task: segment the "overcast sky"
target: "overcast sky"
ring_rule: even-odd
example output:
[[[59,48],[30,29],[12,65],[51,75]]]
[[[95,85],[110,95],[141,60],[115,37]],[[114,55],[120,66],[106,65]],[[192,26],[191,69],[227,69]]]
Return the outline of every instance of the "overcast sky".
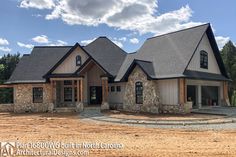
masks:
[[[134,52],[142,45],[146,38],[161,34],[178,30],[205,23],[211,23],[220,49],[229,39],[236,43],[236,0],[230,0],[225,1],[221,0],[133,0],[2,0],[0,7],[0,56],[9,53],[13,53],[20,52],[21,54],[28,53],[32,50],[33,46],[40,45],[73,45],[78,41],[81,45],[85,45],[100,36],[106,36],[127,52]]]

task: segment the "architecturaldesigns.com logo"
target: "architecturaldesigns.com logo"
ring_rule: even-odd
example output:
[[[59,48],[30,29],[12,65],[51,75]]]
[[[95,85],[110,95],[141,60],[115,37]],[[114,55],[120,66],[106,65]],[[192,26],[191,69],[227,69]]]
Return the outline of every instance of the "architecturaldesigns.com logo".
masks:
[[[15,142],[0,142],[0,157],[10,157],[15,156]]]

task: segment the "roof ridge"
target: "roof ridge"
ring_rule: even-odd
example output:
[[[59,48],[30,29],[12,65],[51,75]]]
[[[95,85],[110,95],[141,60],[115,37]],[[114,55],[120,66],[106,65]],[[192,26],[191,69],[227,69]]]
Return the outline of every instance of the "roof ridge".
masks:
[[[138,61],[150,63],[154,63],[151,61],[146,60],[136,59],[132,60],[134,61]]]
[[[172,34],[184,31],[191,29],[197,28],[200,27],[207,25],[210,25],[210,23],[207,23],[199,25],[196,26],[183,29],[182,29],[175,31],[163,34],[151,37],[150,37],[145,40],[154,39],[152,38],[162,37],[163,36]]]
[[[101,38],[105,38],[106,39],[114,45],[121,50],[123,54],[127,55],[129,53],[127,52],[116,44],[110,39],[108,37],[104,36],[100,36],[98,37],[90,43],[85,46],[86,47],[93,43],[99,39]]]
[[[74,47],[72,46],[34,46],[34,48],[57,48],[70,47]]]

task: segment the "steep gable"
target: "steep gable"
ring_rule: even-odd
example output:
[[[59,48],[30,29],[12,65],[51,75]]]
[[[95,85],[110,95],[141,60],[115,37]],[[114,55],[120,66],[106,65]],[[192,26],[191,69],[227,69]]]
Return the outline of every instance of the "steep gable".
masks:
[[[115,44],[112,41],[105,37],[100,37],[96,39],[96,40],[89,44],[84,47],[84,48],[98,64],[106,70],[110,75],[115,76],[116,76],[121,66],[124,61],[127,54],[127,53]]]
[[[82,64],[87,60],[89,56],[79,47],[78,47],[66,57],[65,60],[62,61],[58,67],[57,65],[57,68],[51,73],[54,74],[70,74],[75,72],[80,66],[77,66],[76,63],[76,56],[78,56],[78,54],[81,58],[81,62]]]
[[[194,27],[179,31],[166,34],[151,38],[147,39],[145,42],[137,52],[133,54],[128,56],[119,71],[118,76],[114,81],[121,81],[126,72],[129,68],[134,59],[141,60],[149,61],[153,63],[155,74],[155,79],[160,79],[178,77],[183,77],[186,66],[187,67],[188,63],[196,49],[201,39],[208,28],[210,24],[206,24]]]
[[[188,66],[187,69],[188,70],[203,72],[218,74],[221,74],[221,72],[219,68],[219,66],[216,59],[212,48],[209,41],[207,34],[205,33],[198,47],[190,61]],[[200,51],[202,51],[202,50],[207,52],[208,56],[208,69],[200,68]]]

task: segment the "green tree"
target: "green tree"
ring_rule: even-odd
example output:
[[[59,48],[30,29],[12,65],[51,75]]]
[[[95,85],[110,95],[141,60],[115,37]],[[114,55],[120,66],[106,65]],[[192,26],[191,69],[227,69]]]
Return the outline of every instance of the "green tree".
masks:
[[[232,42],[233,41],[228,41],[230,42],[226,43],[221,52],[221,55],[226,69],[228,74],[232,80],[229,87],[229,97],[231,101],[231,104],[235,106],[236,104],[236,86],[236,48]]]
[[[9,54],[5,55],[1,58],[0,59],[0,84],[4,83],[5,81],[9,79],[16,66],[20,59],[20,54],[18,53],[13,55]],[[0,90],[0,103],[9,103],[13,102],[13,89],[11,88],[3,88],[1,89]]]
[[[17,63],[19,62],[20,58],[20,54],[18,53],[13,55],[9,54],[5,55],[1,58],[0,59],[0,65],[4,65],[0,67],[0,80],[1,82],[4,81],[8,80],[10,77],[15,68]]]

